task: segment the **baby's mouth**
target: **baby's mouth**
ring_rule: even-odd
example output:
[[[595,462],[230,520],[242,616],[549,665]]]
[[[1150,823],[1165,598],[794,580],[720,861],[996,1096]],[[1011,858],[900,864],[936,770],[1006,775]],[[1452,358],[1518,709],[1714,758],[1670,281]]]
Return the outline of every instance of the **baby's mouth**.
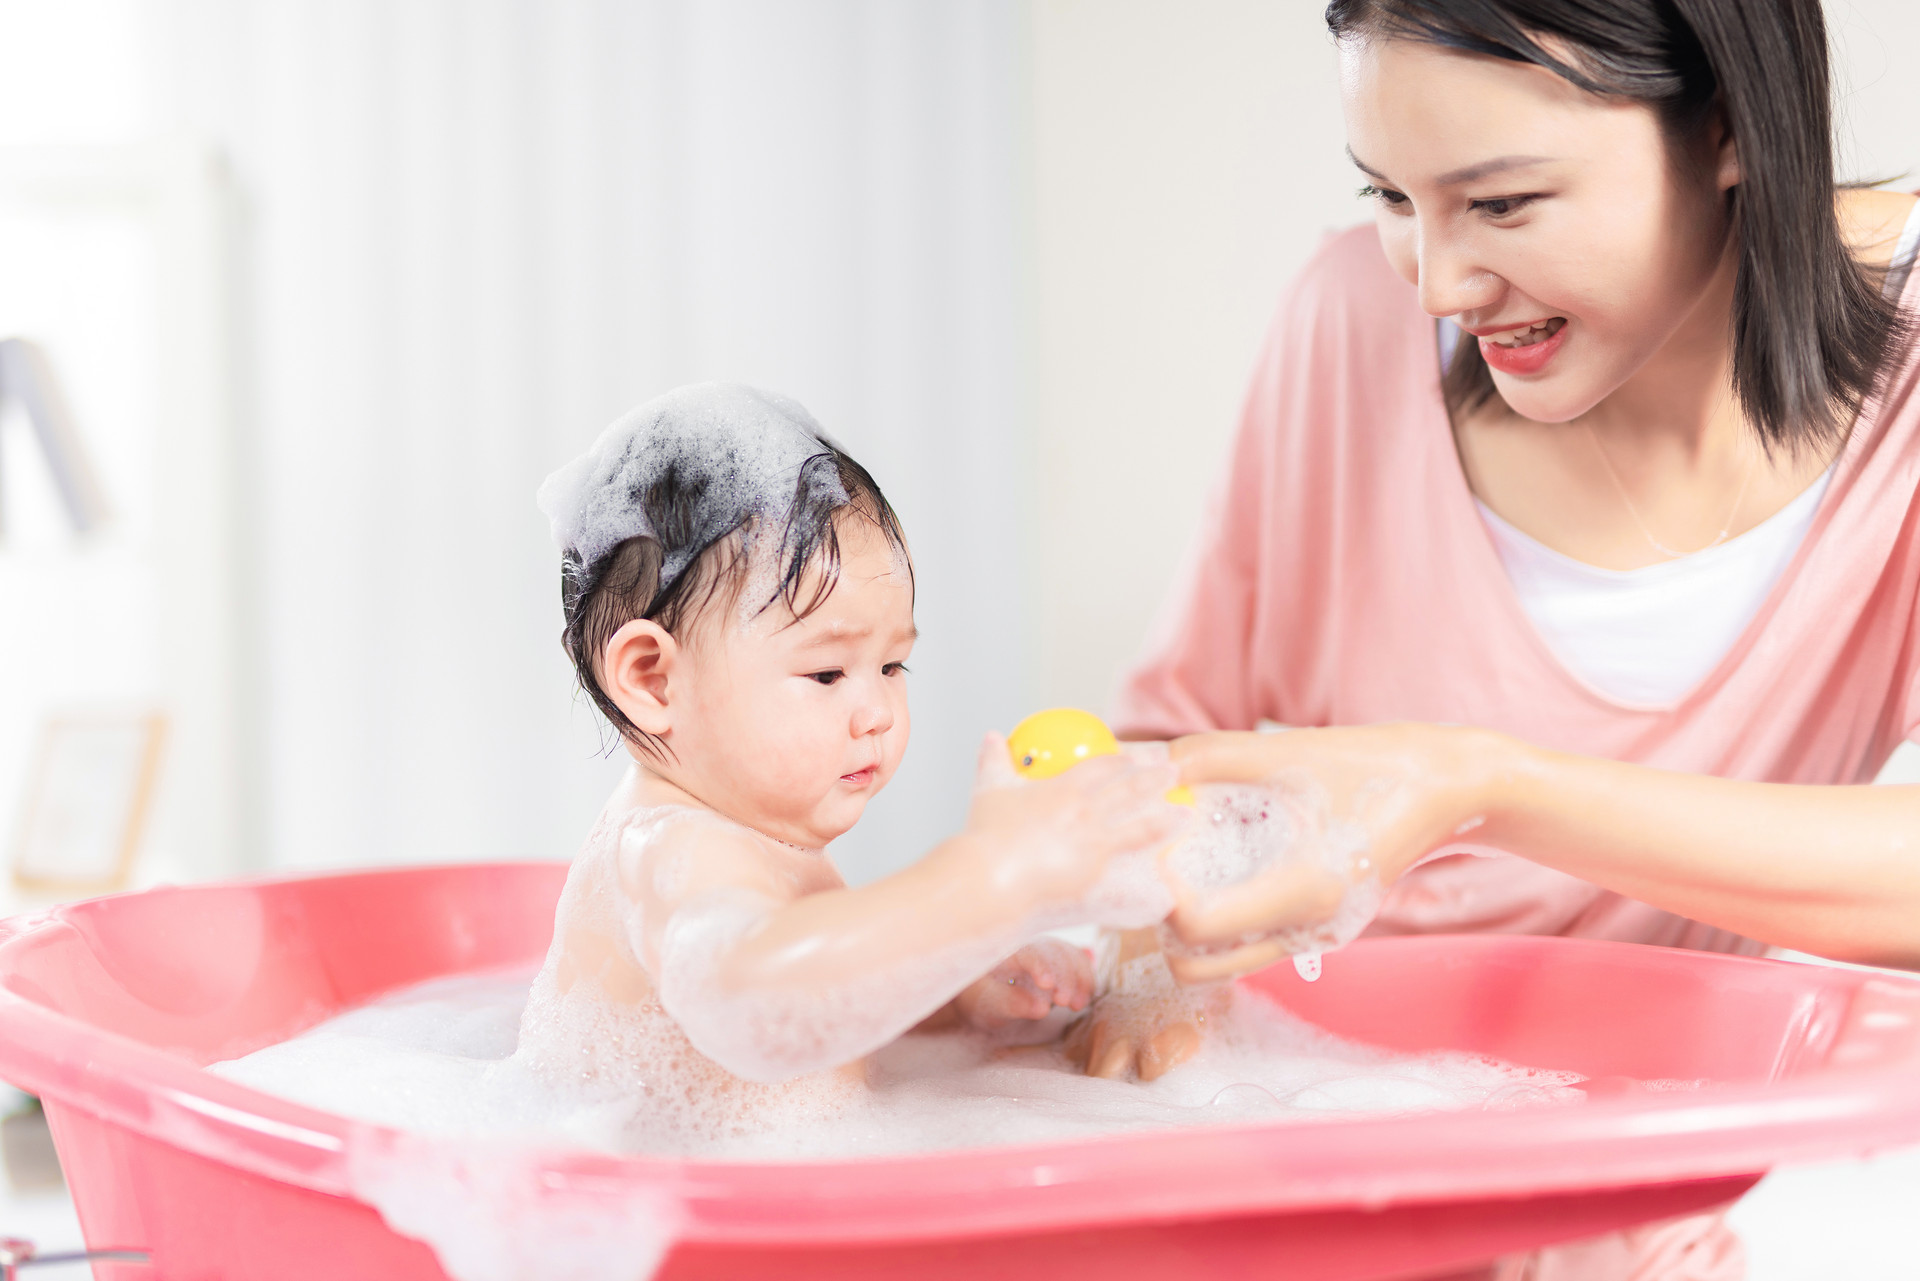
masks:
[[[841,781],[855,787],[863,787],[869,784],[877,774],[877,767],[870,766],[841,776]]]
[[[1524,348],[1547,340],[1559,332],[1567,323],[1566,318],[1557,316],[1527,326],[1499,331],[1483,336],[1481,341],[1508,349]]]

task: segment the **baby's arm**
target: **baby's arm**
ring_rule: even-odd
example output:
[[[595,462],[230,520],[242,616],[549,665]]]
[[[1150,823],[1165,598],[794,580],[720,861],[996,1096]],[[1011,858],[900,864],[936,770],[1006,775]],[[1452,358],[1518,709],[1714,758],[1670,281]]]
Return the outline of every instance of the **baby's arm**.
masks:
[[[868,1054],[908,1030],[1018,948],[1042,917],[1074,903],[1094,886],[1111,858],[1164,844],[1178,834],[1188,815],[1160,798],[1173,780],[1172,767],[1115,757],[1087,763],[1051,781],[978,793],[966,829],[905,870],[866,886],[806,892],[788,880],[778,858],[751,833],[706,822],[675,823],[621,858],[623,882],[637,910],[635,948],[656,980],[662,1002],[700,1051],[743,1078],[774,1082],[829,1068]]]

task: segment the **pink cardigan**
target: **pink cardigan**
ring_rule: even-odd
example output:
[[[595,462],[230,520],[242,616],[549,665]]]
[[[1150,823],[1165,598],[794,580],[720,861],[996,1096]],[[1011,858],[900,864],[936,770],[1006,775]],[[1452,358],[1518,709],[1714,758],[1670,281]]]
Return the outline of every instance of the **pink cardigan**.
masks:
[[[1286,296],[1263,349],[1223,479],[1145,659],[1125,680],[1114,721],[1121,730],[1167,736],[1208,729],[1250,729],[1263,719],[1301,727],[1409,720],[1487,725],[1549,748],[1741,779],[1827,784],[1869,781],[1901,740],[1920,731],[1920,499],[1920,399],[1912,355],[1862,414],[1804,543],[1746,632],[1700,686],[1669,707],[1624,706],[1584,684],[1554,658],[1521,609],[1465,482],[1439,392],[1435,324],[1385,259],[1371,225],[1330,236]],[[1411,872],[1391,895],[1372,932],[1490,931],[1563,934],[1722,950],[1758,951],[1756,945],[1515,858],[1444,857]]]

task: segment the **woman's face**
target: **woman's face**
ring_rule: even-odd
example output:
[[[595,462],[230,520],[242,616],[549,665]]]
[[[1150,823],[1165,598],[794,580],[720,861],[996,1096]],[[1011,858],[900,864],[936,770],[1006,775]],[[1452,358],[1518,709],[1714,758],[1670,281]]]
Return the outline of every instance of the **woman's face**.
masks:
[[[1739,179],[1731,146],[1717,147],[1718,133],[1698,141],[1680,164],[1651,107],[1584,92],[1546,69],[1401,39],[1351,38],[1341,41],[1342,87],[1350,153],[1372,184],[1382,245],[1396,270],[1418,289],[1422,307],[1434,317],[1449,317],[1478,339],[1502,397],[1517,413],[1537,421],[1562,423],[1584,413],[1662,356],[1704,343],[1724,351],[1730,283],[1725,190]]]

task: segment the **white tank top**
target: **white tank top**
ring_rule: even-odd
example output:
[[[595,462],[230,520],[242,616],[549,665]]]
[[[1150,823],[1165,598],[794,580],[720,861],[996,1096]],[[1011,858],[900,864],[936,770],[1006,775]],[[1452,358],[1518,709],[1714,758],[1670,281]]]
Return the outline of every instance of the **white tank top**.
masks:
[[[1600,569],[1553,550],[1507,523],[1476,498],[1479,509],[1523,608],[1549,648],[1571,672],[1595,690],[1622,704],[1657,707],[1675,704],[1706,677],[1746,629],[1803,542],[1831,480],[1831,468],[1781,510],[1751,530],[1720,545],[1656,565],[1625,571]],[[1920,205],[1906,224],[1885,285],[1889,296],[1899,296],[1920,244]]]

